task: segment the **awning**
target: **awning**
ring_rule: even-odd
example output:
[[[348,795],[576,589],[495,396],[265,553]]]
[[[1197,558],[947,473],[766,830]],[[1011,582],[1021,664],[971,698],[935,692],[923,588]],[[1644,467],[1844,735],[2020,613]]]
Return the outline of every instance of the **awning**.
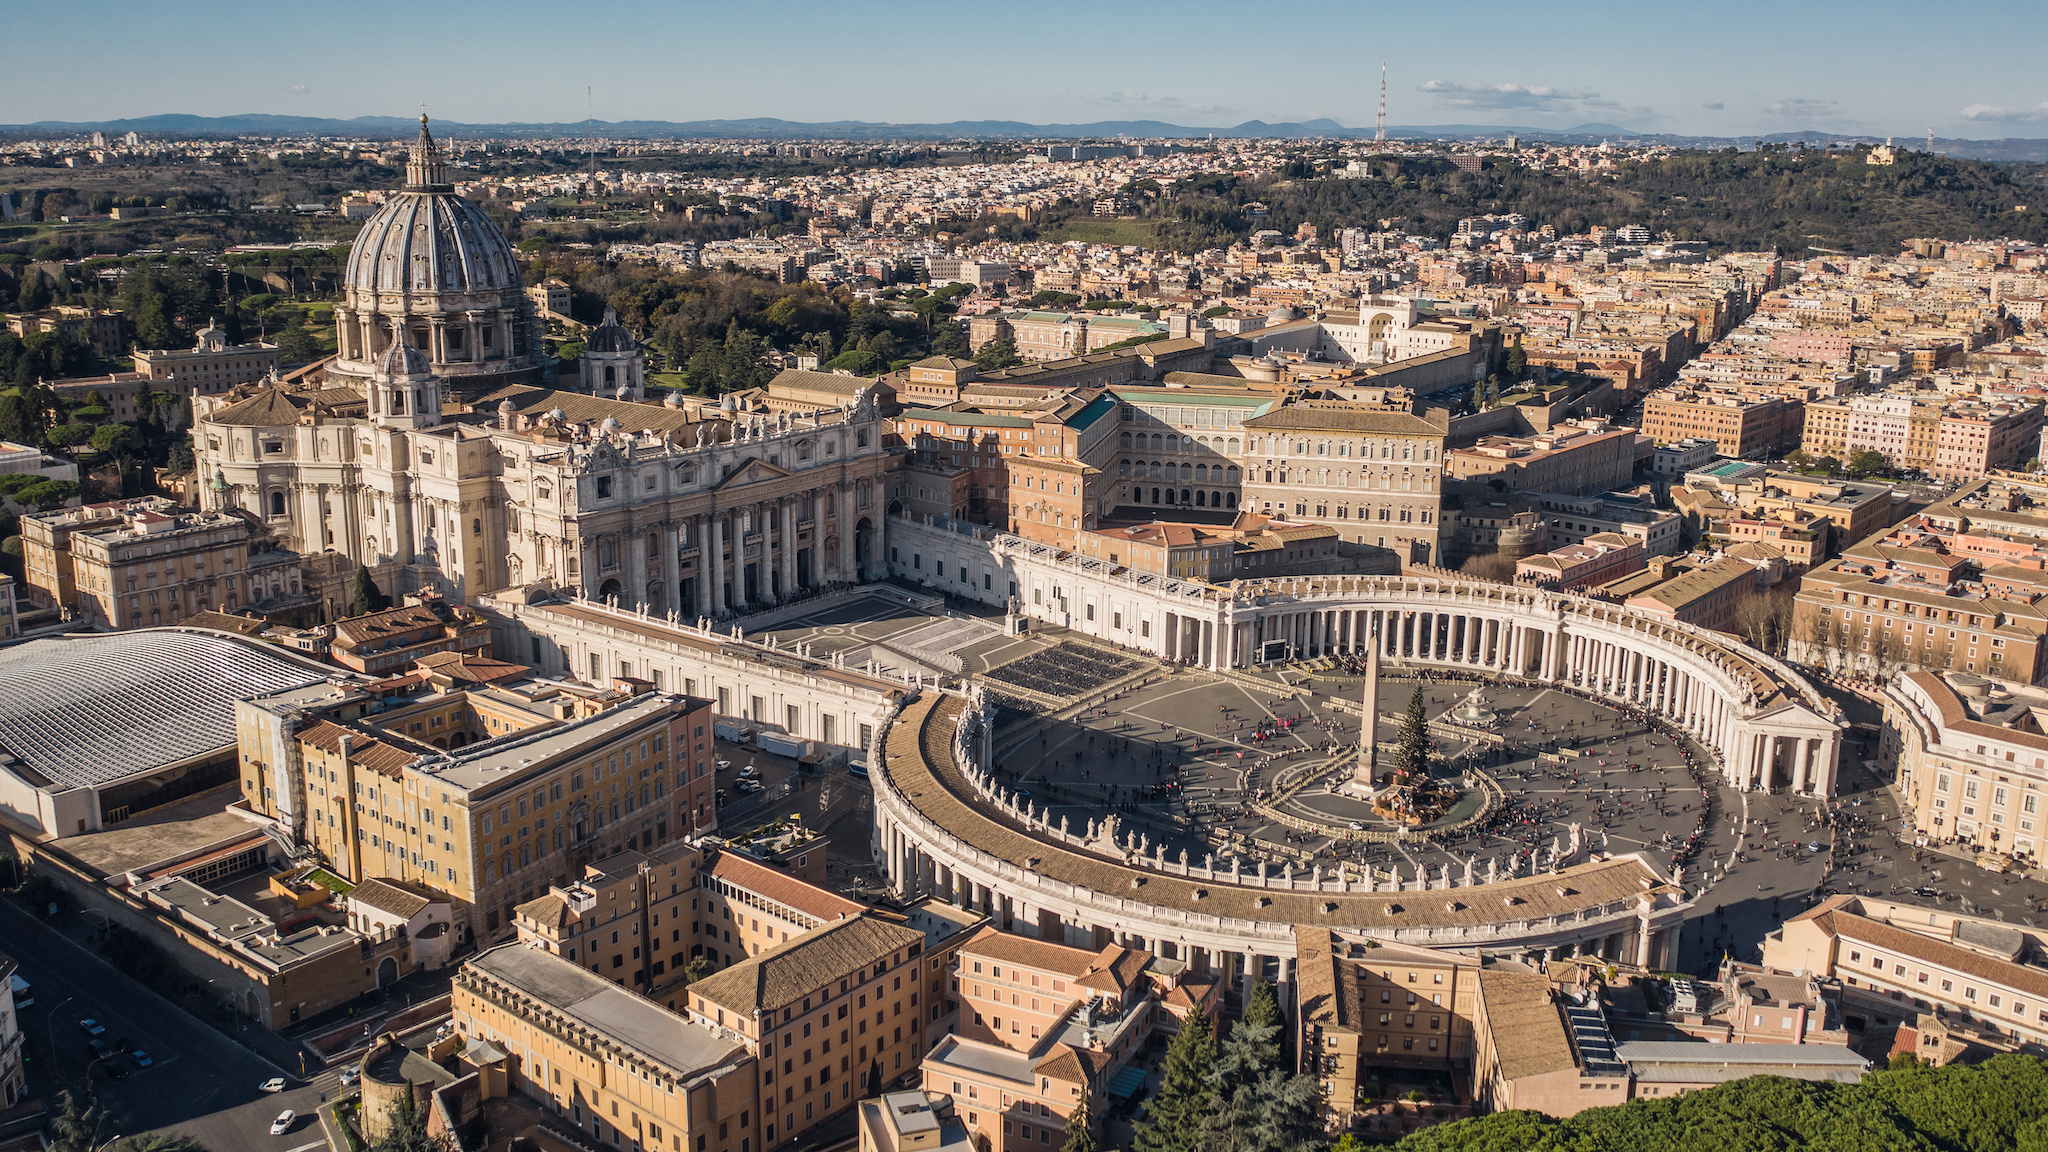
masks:
[[[1143,1088],[1146,1078],[1146,1072],[1140,1067],[1127,1065],[1115,1074],[1109,1086],[1109,1094],[1114,1097],[1127,1099],[1133,1097]]]

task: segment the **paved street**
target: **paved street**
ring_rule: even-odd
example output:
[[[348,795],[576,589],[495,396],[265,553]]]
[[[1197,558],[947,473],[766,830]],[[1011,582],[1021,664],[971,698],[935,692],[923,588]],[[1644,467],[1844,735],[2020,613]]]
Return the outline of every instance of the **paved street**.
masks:
[[[257,1085],[279,1072],[265,1060],[121,975],[96,956],[35,919],[11,901],[0,901],[0,936],[33,987],[35,1004],[19,1014],[31,1048],[31,1091],[46,1099],[54,1112],[58,1090],[69,1089],[83,1100],[93,1096],[107,1111],[99,1139],[170,1127],[222,1135],[248,1126],[255,1135],[243,1142],[205,1139],[212,1152],[288,1152],[305,1142],[303,1126],[294,1132],[298,1139],[267,1137],[267,1125],[278,1109],[291,1106],[257,1092]],[[109,1042],[123,1038],[148,1052],[155,1063],[117,1082],[105,1075],[105,1061],[93,1070],[90,1093],[85,1072],[95,1057],[77,1021],[89,1017],[99,1020]],[[267,1107],[261,1126],[237,1116],[239,1112],[260,1113]]]

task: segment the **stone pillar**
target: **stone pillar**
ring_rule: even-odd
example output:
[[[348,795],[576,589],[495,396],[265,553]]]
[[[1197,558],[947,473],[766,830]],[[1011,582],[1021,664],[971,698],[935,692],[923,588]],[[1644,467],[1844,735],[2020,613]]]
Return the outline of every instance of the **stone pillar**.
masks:
[[[711,536],[706,542],[708,553],[708,562],[700,562],[700,569],[708,570],[709,591],[714,615],[727,609],[728,605],[724,585],[724,556],[727,513],[713,513],[711,520]]]
[[[694,568],[696,587],[694,610],[697,615],[710,615],[714,610],[713,604],[712,545],[709,517],[700,514],[691,518],[691,538],[698,555]]]
[[[663,551],[662,565],[664,588],[664,603],[652,607],[665,615],[669,611],[682,612],[687,610],[681,599],[679,568],[680,535],[678,523],[669,520],[661,526],[661,544]]]
[[[782,594],[786,598],[794,595],[796,589],[797,521],[797,501],[793,498],[786,498],[781,501],[782,540],[781,544]]]
[[[627,532],[626,565],[627,580],[620,601],[620,607],[645,610],[646,606],[645,592],[647,561],[646,537],[643,531],[636,527],[628,527]]]

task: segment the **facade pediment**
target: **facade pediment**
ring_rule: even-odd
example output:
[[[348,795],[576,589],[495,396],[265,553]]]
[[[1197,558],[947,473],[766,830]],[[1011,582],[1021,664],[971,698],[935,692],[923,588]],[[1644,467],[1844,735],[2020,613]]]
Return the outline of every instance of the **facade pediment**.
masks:
[[[752,484],[770,480],[785,478],[794,474],[790,471],[757,458],[746,461],[714,487],[713,491],[726,491]]]

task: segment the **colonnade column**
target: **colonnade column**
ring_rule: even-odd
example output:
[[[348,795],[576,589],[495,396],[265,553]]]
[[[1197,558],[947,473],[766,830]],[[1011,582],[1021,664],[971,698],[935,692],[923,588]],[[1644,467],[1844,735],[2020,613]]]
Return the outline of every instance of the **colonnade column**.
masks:
[[[797,582],[797,520],[798,502],[796,498],[785,498],[782,502],[782,546],[781,567],[783,575],[781,594],[786,598],[794,596]]]

